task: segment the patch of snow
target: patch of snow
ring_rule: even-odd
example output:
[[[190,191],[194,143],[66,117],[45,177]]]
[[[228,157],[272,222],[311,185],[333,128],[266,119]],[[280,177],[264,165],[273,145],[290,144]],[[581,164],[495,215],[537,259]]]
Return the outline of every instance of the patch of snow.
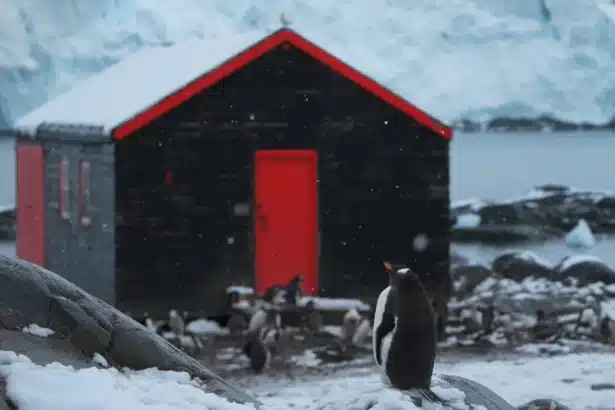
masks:
[[[121,372],[116,369],[91,368],[78,370],[57,363],[41,366],[34,364],[26,356],[19,356],[12,352],[1,351],[0,356],[0,374],[6,378],[6,387],[8,395],[20,410],[80,410],[87,409],[110,410],[128,409],[135,410],[173,409],[184,410],[222,409],[226,410],[255,409],[251,406],[232,404],[226,400],[212,393],[205,393],[185,372],[160,371],[153,369]]]
[[[607,316],[613,320],[615,320],[615,299],[611,299],[609,300],[601,302],[601,306],[602,316]]]
[[[603,263],[601,259],[595,256],[591,255],[583,254],[573,255],[567,258],[563,261],[559,267],[559,270],[562,271],[568,270],[570,268],[575,265],[588,262],[595,263]]]
[[[46,338],[56,333],[53,330],[48,328],[42,327],[36,324],[31,324],[27,326],[25,326],[22,330],[22,332],[31,334],[39,337]]]
[[[458,228],[474,228],[480,225],[481,221],[480,215],[472,213],[464,214],[458,216],[456,220],[455,227]]]
[[[357,299],[334,298],[316,297],[307,296],[299,298],[298,303],[299,306],[305,306],[310,300],[314,301],[315,307],[320,310],[345,310],[356,309],[360,311],[364,311],[369,310],[369,305]]]
[[[451,209],[462,208],[467,208],[473,211],[477,211],[485,205],[485,201],[477,198],[470,198],[466,199],[458,200],[451,202]]]
[[[571,346],[565,345],[554,344],[546,343],[531,343],[529,344],[525,344],[521,346],[518,346],[515,350],[519,352],[538,355],[549,354],[547,355],[561,354],[565,354],[570,353],[572,349]]]
[[[567,234],[565,240],[568,247],[575,248],[589,248],[595,245],[596,240],[588,224],[584,219],[580,219],[575,227]]]
[[[250,296],[255,294],[255,290],[251,287],[241,286],[229,286],[227,289],[227,294],[230,293],[235,292],[243,296]]]
[[[105,368],[109,367],[108,361],[100,354],[98,353],[94,353],[92,360],[95,363],[102,367],[106,367]]]
[[[201,335],[206,334],[220,334],[225,333],[223,328],[216,322],[205,319],[198,319],[191,322],[187,325],[186,330],[192,333]]]

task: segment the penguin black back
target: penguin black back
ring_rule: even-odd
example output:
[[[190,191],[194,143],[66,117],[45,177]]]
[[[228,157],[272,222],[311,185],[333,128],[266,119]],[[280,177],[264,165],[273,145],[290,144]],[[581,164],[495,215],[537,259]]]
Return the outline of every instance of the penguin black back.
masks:
[[[392,277],[391,284],[390,299],[396,322],[394,331],[386,362],[386,374],[392,386],[400,390],[421,389],[429,389],[435,361],[437,338],[433,308],[425,290],[418,277],[415,273],[407,269],[401,269]]]

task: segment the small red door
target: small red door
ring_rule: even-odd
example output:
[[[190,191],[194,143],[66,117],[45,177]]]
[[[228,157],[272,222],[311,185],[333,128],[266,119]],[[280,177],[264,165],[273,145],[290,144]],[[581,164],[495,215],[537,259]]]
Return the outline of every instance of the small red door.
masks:
[[[293,277],[301,273],[304,277],[303,290],[306,294],[313,295],[317,293],[318,285],[318,217],[317,194],[317,155],[315,151],[307,150],[264,150],[256,152],[255,163],[255,249],[256,290],[260,295],[270,286],[278,284],[284,285]]]
[[[45,186],[44,153],[42,146],[31,144],[17,143],[16,147],[17,201],[17,247],[16,252],[19,257],[44,267],[45,259],[45,200],[44,196]]]

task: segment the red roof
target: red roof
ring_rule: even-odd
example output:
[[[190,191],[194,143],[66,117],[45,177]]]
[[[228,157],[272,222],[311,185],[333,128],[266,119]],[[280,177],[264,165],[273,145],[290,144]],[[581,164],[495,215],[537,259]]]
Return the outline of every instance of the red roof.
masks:
[[[283,28],[266,37],[254,45],[228,60],[216,68],[206,73],[180,90],[162,100],[145,111],[138,114],[114,130],[113,135],[116,140],[122,140],[142,127],[176,107],[187,100],[244,67],[254,60],[283,44],[290,44],[319,61],[405,114],[411,117],[424,126],[429,128],[448,140],[452,137],[452,129],[434,119],[429,115],[404,99],[360,72],[341,61],[318,46],[288,28]]]

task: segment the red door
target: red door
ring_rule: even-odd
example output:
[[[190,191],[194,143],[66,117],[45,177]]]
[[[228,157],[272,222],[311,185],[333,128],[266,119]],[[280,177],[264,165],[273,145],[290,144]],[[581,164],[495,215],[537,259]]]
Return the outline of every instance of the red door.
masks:
[[[44,195],[45,187],[44,154],[42,146],[17,142],[16,148],[17,176],[17,247],[16,252],[19,257],[44,267],[45,259],[45,201]]]
[[[284,285],[292,278],[299,274],[304,275],[303,289],[306,294],[315,295],[318,288],[317,266],[318,256],[317,165],[317,155],[315,151],[305,150],[267,150],[256,152],[255,165],[255,248],[256,290],[260,295],[270,286],[278,284]]]

